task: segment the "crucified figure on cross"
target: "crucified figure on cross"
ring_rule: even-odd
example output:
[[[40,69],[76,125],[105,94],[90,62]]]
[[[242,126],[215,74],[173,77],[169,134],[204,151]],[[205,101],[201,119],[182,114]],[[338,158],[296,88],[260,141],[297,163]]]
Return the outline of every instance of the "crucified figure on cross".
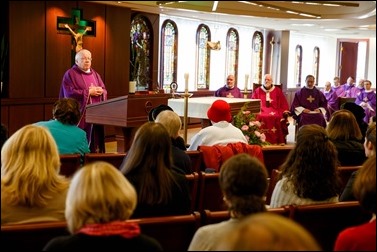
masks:
[[[80,51],[83,47],[83,36],[86,32],[90,30],[90,27],[86,27],[84,31],[81,34],[78,30],[77,32],[73,31],[69,25],[67,24],[65,24],[65,26],[71,33],[74,37],[76,46],[75,50],[76,52]]]

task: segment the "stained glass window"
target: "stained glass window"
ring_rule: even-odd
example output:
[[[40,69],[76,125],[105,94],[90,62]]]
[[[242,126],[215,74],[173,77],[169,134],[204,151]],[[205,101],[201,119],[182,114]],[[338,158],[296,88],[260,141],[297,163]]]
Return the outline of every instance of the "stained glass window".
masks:
[[[207,41],[211,41],[211,36],[209,27],[206,25],[202,24],[198,26],[197,33],[197,38],[196,36],[197,44],[197,65],[196,70],[197,68],[196,83],[197,89],[209,89],[210,63],[210,51],[207,46]]]
[[[162,25],[161,34],[161,53],[160,74],[161,72],[160,79],[160,83],[162,83],[162,88],[166,91],[164,92],[170,93],[170,84],[173,82],[177,82],[177,62],[178,54],[177,50],[178,46],[178,32],[177,27],[174,21],[170,20],[165,20]]]

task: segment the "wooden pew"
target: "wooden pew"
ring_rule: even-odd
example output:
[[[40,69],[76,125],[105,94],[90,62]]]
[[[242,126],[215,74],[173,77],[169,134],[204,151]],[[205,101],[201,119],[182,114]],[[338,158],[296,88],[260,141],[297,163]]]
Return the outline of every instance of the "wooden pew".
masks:
[[[270,177],[273,169],[277,169],[279,168],[281,164],[283,164],[288,156],[289,152],[294,148],[294,145],[287,145],[283,146],[264,146],[262,149],[264,159],[264,163],[268,171]]]
[[[211,211],[207,209],[206,209],[202,215],[202,225],[205,225],[217,223],[227,220],[230,218],[230,214],[228,210],[216,211]],[[281,207],[279,208],[268,208],[267,211],[273,213],[279,214],[283,216],[288,218],[289,216],[289,207]]]
[[[137,219],[132,219],[127,221],[137,222],[140,226],[142,233],[154,238],[159,241],[164,251],[187,251],[189,245],[195,232],[200,226],[200,212],[193,212],[192,214],[186,215],[169,216],[157,217],[152,217]]]
[[[271,172],[271,177],[269,179],[268,188],[266,194],[266,205],[269,205],[270,203],[271,197],[276,184],[278,181],[277,176],[282,172],[276,169],[273,169]]]
[[[65,221],[53,221],[51,222],[28,223],[22,224],[13,224],[1,225],[1,245],[3,249],[7,248],[7,251],[42,251],[43,248],[47,243],[49,241],[57,236],[68,235],[67,225]]]
[[[190,151],[185,151],[188,156],[190,157],[191,161],[192,170],[193,172],[197,172],[204,171],[203,155],[202,151],[198,150],[194,150]]]
[[[60,157],[61,166],[60,169],[60,174],[61,174],[67,177],[71,177],[81,166],[81,155],[79,154],[61,154]]]
[[[199,180],[200,183],[199,188],[199,192],[197,210],[202,213],[206,209],[213,211],[226,210],[227,206],[223,200],[223,195],[219,183],[219,173],[209,173],[201,172]]]
[[[357,225],[368,222],[371,218],[371,214],[366,213],[362,208],[357,201],[351,201],[349,202],[345,202],[321,204],[305,205],[297,206],[293,205],[289,206],[290,210],[290,218],[305,227],[315,238],[319,243],[324,251],[332,251],[334,247],[335,241],[339,232],[348,227]]]
[[[86,153],[84,157],[84,165],[85,165],[92,162],[99,161],[104,161],[109,163],[119,169],[121,164],[122,164],[123,160],[126,155],[126,153]]]
[[[199,174],[196,172],[191,173],[193,174],[187,174],[185,175],[187,180],[188,180],[191,197],[191,210],[192,212],[196,210],[195,209],[197,202],[198,191],[199,183]]]

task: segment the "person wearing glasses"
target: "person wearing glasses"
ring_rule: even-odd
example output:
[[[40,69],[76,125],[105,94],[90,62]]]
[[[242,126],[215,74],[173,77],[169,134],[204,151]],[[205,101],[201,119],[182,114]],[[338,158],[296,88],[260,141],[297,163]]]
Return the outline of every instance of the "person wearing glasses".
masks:
[[[59,98],[75,98],[80,104],[81,117],[77,125],[86,132],[91,152],[104,152],[104,130],[103,126],[86,123],[85,116],[85,112],[87,104],[92,104],[107,100],[107,91],[104,83],[99,74],[91,67],[92,59],[92,55],[90,51],[85,49],[83,49],[75,54],[75,64],[64,73],[59,95]]]

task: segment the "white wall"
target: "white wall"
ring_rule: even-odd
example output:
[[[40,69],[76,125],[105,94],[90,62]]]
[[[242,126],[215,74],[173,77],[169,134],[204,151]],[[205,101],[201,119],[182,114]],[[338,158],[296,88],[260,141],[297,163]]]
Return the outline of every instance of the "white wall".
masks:
[[[238,77],[237,82],[239,88],[243,89],[245,86],[245,74],[249,74],[248,88],[251,88],[251,47],[252,37],[255,31],[264,31],[251,26],[250,27],[233,25],[219,22],[214,23],[178,17],[160,15],[160,25],[167,19],[171,19],[176,23],[178,30],[178,69],[177,73],[178,91],[183,93],[184,89],[184,74],[189,72],[189,90],[192,91],[196,90],[195,80],[196,72],[196,32],[199,25],[204,24],[210,28],[211,34],[211,39],[213,42],[220,41],[222,48],[220,51],[211,51],[210,72],[210,90],[215,90],[224,85],[226,80],[225,65],[225,57],[226,35],[230,28],[235,28],[239,34],[239,56]],[[306,75],[312,74],[313,50],[315,46],[319,47],[320,53],[319,77],[318,82],[319,87],[323,87],[326,81],[332,81],[333,77],[337,75],[336,65],[337,49],[337,39],[329,37],[315,36],[305,35],[291,32],[289,43],[288,75],[287,88],[295,88],[294,77],[295,49],[299,43],[303,49],[303,59],[301,83],[304,85]],[[375,86],[376,74],[375,75],[376,61],[376,39],[374,38],[369,40],[369,51],[367,59],[368,60],[366,74],[367,78],[372,81],[373,86]]]

